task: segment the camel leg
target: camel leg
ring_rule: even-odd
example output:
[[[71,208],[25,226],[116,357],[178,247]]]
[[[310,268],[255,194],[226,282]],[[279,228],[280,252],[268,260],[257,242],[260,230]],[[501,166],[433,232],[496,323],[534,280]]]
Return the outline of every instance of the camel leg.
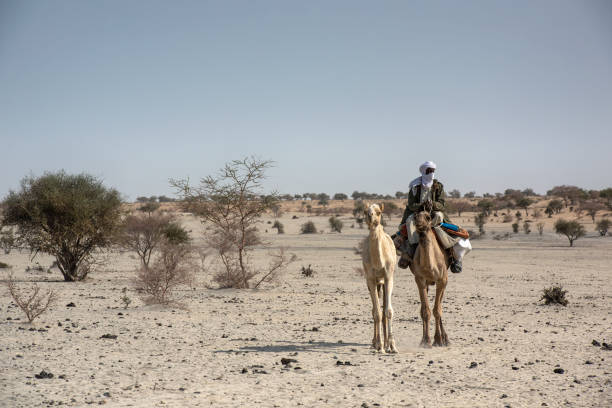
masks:
[[[443,327],[442,318],[442,301],[446,285],[447,285],[447,278],[439,280],[436,284],[436,292],[434,308],[433,312],[435,320],[436,327],[434,337],[434,346],[448,346],[449,344],[448,339]]]
[[[386,351],[388,346],[388,336],[387,315],[386,310],[385,295],[386,289],[384,284],[377,285],[378,291],[378,297],[382,304],[382,315],[381,313],[382,318],[381,323],[382,331],[382,335],[383,351]]]
[[[372,342],[372,347],[380,352],[382,350],[382,346],[380,334],[382,316],[380,308],[377,286],[375,282],[368,280],[367,283],[372,302],[372,314],[374,321],[374,334]]]
[[[392,326],[393,310],[391,302],[391,298],[393,289],[394,282],[392,277],[385,280],[384,289],[384,311],[386,323],[388,325],[387,336],[385,339],[385,350],[390,353],[398,353],[396,348],[392,330]]]
[[[427,283],[425,279],[414,276],[418,287],[421,305],[421,315],[423,326],[423,335],[422,340],[420,346],[430,348],[431,344],[429,329],[430,309],[429,309],[427,293]]]

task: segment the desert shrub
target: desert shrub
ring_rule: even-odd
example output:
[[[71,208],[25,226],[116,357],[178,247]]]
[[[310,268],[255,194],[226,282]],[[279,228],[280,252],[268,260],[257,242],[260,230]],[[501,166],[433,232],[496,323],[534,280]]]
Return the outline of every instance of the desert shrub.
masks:
[[[207,235],[207,243],[218,255],[222,268],[214,275],[213,280],[223,287],[246,288],[257,287],[264,282],[269,282],[276,278],[290,260],[281,248],[276,254],[269,253],[271,261],[267,269],[259,270],[253,267],[249,254],[258,246],[264,244],[260,238],[256,226],[260,219],[280,198],[277,194],[263,195],[261,190],[266,170],[271,167],[272,162],[253,158],[247,158],[227,163],[216,176],[208,176],[202,179],[199,186],[191,186],[188,179],[178,180],[171,180],[171,185],[175,187],[183,199],[197,203],[197,214],[203,221],[212,225],[212,232]],[[257,277],[257,281],[253,287],[251,281]]]
[[[156,211],[160,208],[160,204],[156,202],[151,201],[151,202],[146,203],[139,208],[140,211],[150,214]]]
[[[587,212],[587,213],[592,219],[593,223],[595,223],[595,219],[597,212],[598,212],[605,209],[605,206],[601,203],[597,201],[588,201],[580,204],[580,209]]]
[[[53,305],[57,299],[57,295],[53,290],[49,289],[42,293],[39,286],[35,283],[31,286],[29,291],[25,292],[18,289],[12,275],[9,275],[6,284],[9,292],[14,302],[24,313],[30,323],[39,316],[48,310],[49,307]]]
[[[307,234],[316,233],[317,231],[315,224],[311,221],[309,221],[301,225],[301,233],[303,234]]]
[[[534,201],[526,197],[520,197],[516,202],[516,206],[525,210],[525,214],[527,217],[528,213],[528,208],[533,202]]]
[[[519,228],[519,224],[517,223],[513,223],[512,226],[513,233],[518,233]]]
[[[282,208],[280,204],[277,202],[275,202],[271,204],[270,209],[274,217],[277,218],[281,217],[283,214]]]
[[[284,226],[281,222],[277,221],[275,221],[272,227],[277,229],[278,234],[284,234]]]
[[[120,300],[123,304],[124,309],[127,309],[132,302],[132,300],[127,294],[127,287],[124,287],[122,290],[122,295],[120,299]]]
[[[292,218],[293,219],[297,219],[300,218],[296,215],[293,215]]]
[[[165,240],[169,243],[173,245],[179,245],[188,244],[191,240],[188,232],[186,229],[176,222],[170,222],[163,230],[163,235]]]
[[[549,216],[549,218],[554,214],[558,214],[562,211],[563,207],[563,203],[562,201],[557,199],[554,199],[549,202],[545,211]]]
[[[531,230],[530,225],[530,223],[526,221],[526,222],[523,223],[523,230],[525,234],[530,234]]]
[[[566,296],[567,291],[563,290],[562,286],[551,286],[551,287],[543,289],[542,294],[540,300],[544,300],[546,305],[553,304],[560,304],[565,306],[569,303],[565,296]]]
[[[360,217],[361,218],[356,218],[356,221],[359,226],[360,229],[364,228],[363,227],[364,219]]]
[[[522,218],[522,213],[519,211],[518,210],[515,214],[515,215],[517,222],[520,222]]]
[[[157,214],[149,215],[133,215],[127,216],[123,222],[117,241],[121,247],[134,252],[139,256],[143,265],[148,266],[154,250],[160,245],[173,218],[167,215]]]
[[[391,220],[392,215],[397,212],[398,212],[399,208],[395,203],[391,201],[388,201],[383,203],[383,214],[384,214]]]
[[[0,269],[7,269],[11,267],[10,265],[4,262],[0,262]]]
[[[537,226],[538,232],[541,237],[543,235],[544,227],[544,223],[538,223]]]
[[[567,221],[563,219],[556,220],[554,227],[557,234],[564,235],[568,238],[571,248],[573,245],[574,241],[584,236],[586,232],[584,228],[581,224],[576,221]]]
[[[20,192],[10,192],[3,202],[4,210],[3,225],[16,226],[16,242],[29,248],[32,253],[46,253],[55,257],[59,268],[66,281],[82,280],[87,276],[93,263],[92,255],[96,249],[109,248],[120,226],[120,210],[121,202],[119,192],[114,189],[106,189],[98,179],[86,174],[70,175],[62,171],[55,173],[47,173],[39,178],[27,177],[22,180]]]
[[[485,233],[484,226],[486,224],[487,220],[487,215],[484,213],[479,213],[481,214],[477,214],[474,218],[474,221],[476,225],[479,229],[479,234],[483,234]]]
[[[334,216],[333,216],[328,219],[332,232],[337,232],[341,233],[343,226],[343,225],[342,221],[338,218]]]
[[[609,229],[612,224],[612,223],[609,219],[605,218],[604,218],[597,223],[596,227],[596,231],[598,231],[600,235],[601,236],[605,236],[608,232]]]
[[[536,219],[538,219],[542,217],[542,210],[540,209],[534,209],[532,212],[533,217]]]
[[[365,210],[365,205],[363,201],[361,200],[355,200],[353,204],[354,206],[353,210],[352,211],[353,216],[358,220],[363,214]]]
[[[15,238],[14,233],[12,228],[7,228],[9,229],[3,230],[0,233],[0,248],[2,248],[4,252],[4,253],[8,255],[15,246]]]
[[[139,287],[147,297],[145,299],[145,303],[168,304],[175,300],[174,295],[177,288],[181,286],[191,286],[195,276],[195,266],[193,261],[191,245],[185,244],[173,244],[165,239],[160,245],[159,255],[152,264],[148,266],[143,264],[138,271],[136,279]]]
[[[302,266],[301,269],[301,274],[305,277],[313,277],[314,275],[314,270],[312,269],[310,264],[306,267]]]
[[[513,221],[513,219],[512,215],[508,214],[505,214],[503,217],[503,223],[508,223]]]
[[[461,216],[461,213],[464,212],[471,211],[473,208],[473,206],[469,201],[465,200],[454,200],[453,203],[453,209],[457,212],[458,216]]]

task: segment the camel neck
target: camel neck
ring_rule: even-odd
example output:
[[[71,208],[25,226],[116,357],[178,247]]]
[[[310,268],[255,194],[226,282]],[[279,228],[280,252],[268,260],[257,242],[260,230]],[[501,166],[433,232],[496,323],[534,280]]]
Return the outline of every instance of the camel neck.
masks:
[[[370,237],[375,239],[379,239],[380,237],[384,232],[382,225],[378,224],[374,229],[370,229],[369,234]]]

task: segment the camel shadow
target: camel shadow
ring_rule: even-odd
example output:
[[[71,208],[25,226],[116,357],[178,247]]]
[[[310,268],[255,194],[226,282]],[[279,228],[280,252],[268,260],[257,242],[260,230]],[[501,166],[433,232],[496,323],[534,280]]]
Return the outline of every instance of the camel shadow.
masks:
[[[285,353],[292,352],[311,352],[336,353],[341,352],[347,347],[369,347],[369,344],[357,343],[321,342],[301,342],[299,343],[287,341],[281,341],[276,344],[257,346],[246,346],[230,350],[219,350],[214,353],[255,352]]]

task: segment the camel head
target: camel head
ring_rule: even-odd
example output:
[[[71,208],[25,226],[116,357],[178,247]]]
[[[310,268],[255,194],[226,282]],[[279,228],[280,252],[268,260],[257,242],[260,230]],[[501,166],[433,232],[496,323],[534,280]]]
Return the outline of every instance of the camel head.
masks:
[[[432,227],[431,222],[431,217],[429,213],[425,211],[424,211],[417,213],[414,218],[416,231],[420,233],[421,233],[425,232]]]
[[[378,226],[381,222],[382,213],[384,209],[384,204],[380,204],[380,206],[377,204],[372,204],[368,206],[364,212],[365,214],[365,220],[370,230],[372,230]]]

